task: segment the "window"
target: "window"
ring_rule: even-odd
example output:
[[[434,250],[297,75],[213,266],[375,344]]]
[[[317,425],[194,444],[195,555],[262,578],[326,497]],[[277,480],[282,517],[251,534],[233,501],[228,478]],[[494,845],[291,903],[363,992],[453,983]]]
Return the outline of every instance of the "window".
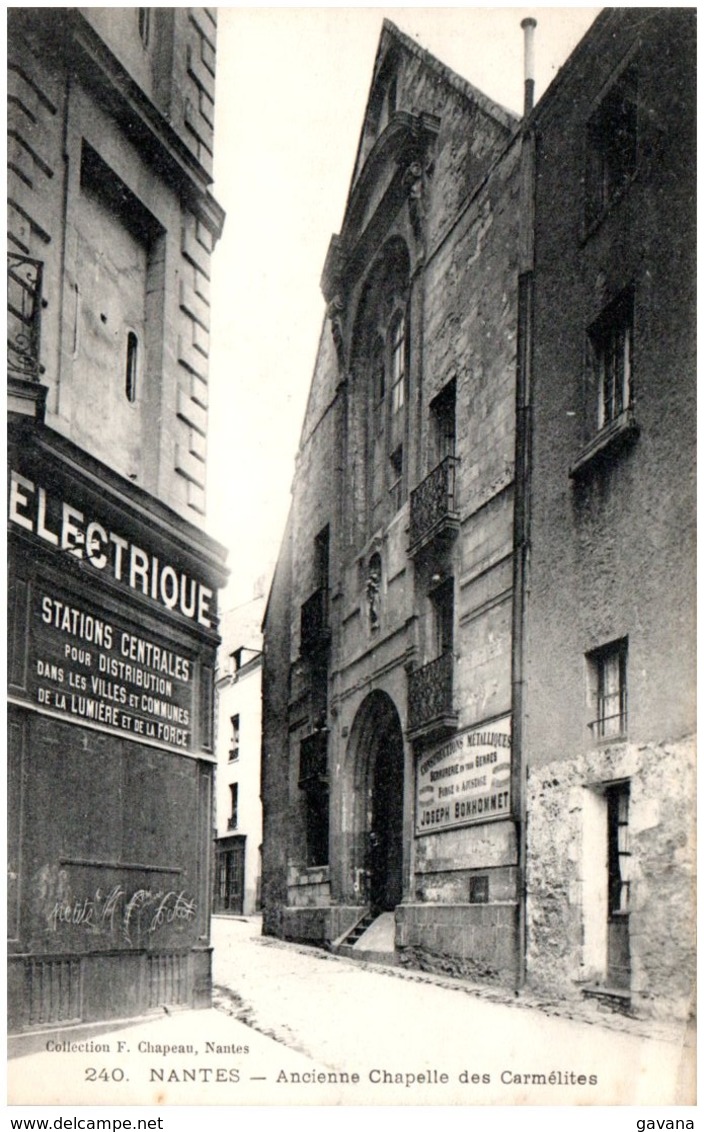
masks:
[[[392,500],[392,508],[394,512],[399,510],[403,501],[402,485],[403,479],[403,446],[399,445],[391,454],[389,459],[390,471],[389,476],[390,480],[389,493]]]
[[[303,793],[306,846],[306,862],[308,866],[319,866],[328,864],[329,844],[329,805],[327,729],[323,726],[302,740],[300,750],[299,775],[299,785]]]
[[[635,172],[637,155],[637,71],[632,65],[613,84],[588,122],[587,131],[587,179],[586,220],[588,228],[594,224],[613,201],[621,195]]]
[[[630,406],[632,398],[634,307],[634,291],[630,288],[610,304],[590,329],[588,333],[596,401],[597,428],[602,429],[618,419]]]
[[[607,789],[608,855],[608,909],[610,917],[627,914],[629,910],[630,898],[629,802],[630,792],[628,783],[621,783]]]
[[[405,398],[405,319],[400,313],[394,320],[391,327],[390,343],[391,347],[391,411],[394,415],[400,412],[403,407]]]
[[[385,371],[384,344],[382,339],[378,337],[375,342],[372,352],[372,381],[374,401],[375,407],[383,404],[385,393]]]
[[[138,8],[138,27],[140,38],[145,49],[149,46],[151,35],[151,12],[149,8]]]
[[[480,903],[484,904],[489,902],[489,877],[486,875],[478,875],[469,877],[469,903]]]
[[[430,405],[431,434],[430,441],[432,449],[431,456],[431,463],[434,467],[447,457],[455,455],[456,413],[456,384],[454,379],[446,385],[438,396],[434,398]]]
[[[593,706],[594,717],[590,723],[593,738],[600,740],[624,736],[627,729],[627,641],[623,639],[609,644],[588,655],[590,686],[590,699]]]
[[[138,339],[136,334],[130,330],[127,335],[125,377],[125,394],[129,403],[135,403],[137,394],[138,358]]]
[[[323,590],[327,590],[329,581],[329,562],[330,530],[328,524],[315,536],[314,549],[314,566],[316,589]]]
[[[231,717],[231,743],[229,752],[228,761],[235,761],[239,758],[240,736],[240,715],[236,714]]]
[[[407,468],[404,464],[407,426],[406,411],[410,385],[410,341],[408,308],[410,261],[406,245],[395,236],[386,243],[377,257],[366,281],[361,300],[353,346],[352,370],[362,378],[356,386],[354,397],[355,418],[365,433],[358,448],[360,463],[364,460],[364,513],[360,507],[359,518],[364,520],[369,535],[386,525],[401,507],[407,488]]]
[[[430,595],[433,611],[434,651],[435,659],[448,653],[452,652],[454,632],[454,580],[450,578],[437,585]]]
[[[306,851],[307,863],[309,867],[323,866],[328,864],[329,850],[329,793],[327,785],[315,780],[308,785],[305,792],[306,802]]]
[[[231,814],[228,820],[228,830],[236,830],[238,826],[238,796],[239,790],[238,783],[233,783],[230,785],[231,801]]]

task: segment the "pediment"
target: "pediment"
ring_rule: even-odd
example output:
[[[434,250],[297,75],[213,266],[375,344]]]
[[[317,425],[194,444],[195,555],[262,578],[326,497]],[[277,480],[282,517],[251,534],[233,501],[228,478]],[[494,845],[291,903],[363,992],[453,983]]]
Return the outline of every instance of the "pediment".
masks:
[[[409,172],[420,165],[427,170],[432,160],[433,145],[440,126],[439,118],[426,113],[415,114],[397,110],[375,142],[351,190],[340,235],[332,237],[320,285],[328,302],[337,292],[341,276],[348,265],[374,243],[379,232],[387,225],[389,218],[408,195]]]

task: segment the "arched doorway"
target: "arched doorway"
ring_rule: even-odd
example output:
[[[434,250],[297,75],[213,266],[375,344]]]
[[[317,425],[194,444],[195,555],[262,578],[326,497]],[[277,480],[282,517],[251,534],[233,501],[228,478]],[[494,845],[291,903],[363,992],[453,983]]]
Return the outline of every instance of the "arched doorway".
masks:
[[[359,708],[351,733],[349,751],[352,773],[348,781],[353,791],[353,819],[354,829],[351,874],[357,878],[359,896],[376,912],[390,911],[400,903],[403,895],[403,840],[404,752],[401,725],[393,700],[383,692],[377,691],[370,694]]]

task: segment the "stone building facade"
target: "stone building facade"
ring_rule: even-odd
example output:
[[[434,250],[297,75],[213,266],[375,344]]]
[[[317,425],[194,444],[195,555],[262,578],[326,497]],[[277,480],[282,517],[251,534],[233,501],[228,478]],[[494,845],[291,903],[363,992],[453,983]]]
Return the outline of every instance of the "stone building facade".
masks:
[[[653,11],[645,24],[641,13],[617,10],[602,15],[529,122],[535,153],[535,218],[530,403],[533,435],[529,461],[529,562],[525,608],[524,742],[527,759],[527,971],[533,984],[570,994],[608,992],[613,1000],[644,1012],[689,1012],[694,987],[695,471],[695,181],[691,158],[695,143],[695,12]]]
[[[342,228],[332,241],[321,279],[327,307],[299,449],[290,514],[265,618],[263,692],[264,932],[340,946],[378,913],[392,920],[396,960],[563,994],[597,993],[623,1009],[683,1013],[692,985],[693,480],[692,231],[693,14],[659,12],[646,21],[625,8],[602,12],[535,109],[529,81],[523,121],[500,109],[385,22]]]
[[[396,946],[407,957],[447,955],[468,972],[485,971],[511,982],[516,971],[517,851],[510,801],[511,627],[514,423],[519,146],[515,145],[516,120],[385,22],[342,229],[332,240],[321,279],[327,308],[297,461],[292,508],[265,621],[263,784],[265,930],[300,939],[335,941],[371,911],[394,913]]]
[[[225,551],[203,531],[208,385],[209,261],[224,215],[211,195],[216,24],[211,9],[15,9],[8,14],[8,288],[9,820],[8,1001],[11,1032],[131,1015],[164,1005],[205,1004],[210,998],[210,860],[213,763],[213,683],[217,642],[217,589],[225,582]]]
[[[257,596],[248,602],[223,612],[220,629],[222,640],[219,653],[216,681],[216,750],[217,760],[215,808],[216,832],[213,910],[215,914],[251,916],[260,910],[262,819],[260,791],[262,704],[262,642],[261,625],[265,602],[263,585],[257,584]]]

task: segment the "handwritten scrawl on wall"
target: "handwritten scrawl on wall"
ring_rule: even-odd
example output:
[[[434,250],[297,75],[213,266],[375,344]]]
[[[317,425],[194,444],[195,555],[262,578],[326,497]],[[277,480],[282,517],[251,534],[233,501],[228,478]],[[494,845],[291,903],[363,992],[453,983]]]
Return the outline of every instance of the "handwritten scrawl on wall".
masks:
[[[76,893],[69,887],[66,873],[62,871],[59,875],[59,885],[43,886],[42,915],[47,931],[53,935],[77,928],[84,935],[130,946],[155,939],[163,929],[181,927],[195,920],[197,907],[195,899],[185,889],[137,887],[129,888],[118,883],[97,887],[86,895]]]
[[[138,925],[137,937],[145,931],[151,936],[162,926],[195,919],[196,910],[195,899],[188,897],[185,891],[153,892],[147,889],[137,889],[130,897],[125,889],[116,886],[104,893],[99,887],[90,898],[74,898],[71,902],[56,901],[48,911],[47,918],[50,929],[55,932],[64,924],[80,926],[92,934],[112,936],[119,931],[127,944],[132,943],[132,933]]]

